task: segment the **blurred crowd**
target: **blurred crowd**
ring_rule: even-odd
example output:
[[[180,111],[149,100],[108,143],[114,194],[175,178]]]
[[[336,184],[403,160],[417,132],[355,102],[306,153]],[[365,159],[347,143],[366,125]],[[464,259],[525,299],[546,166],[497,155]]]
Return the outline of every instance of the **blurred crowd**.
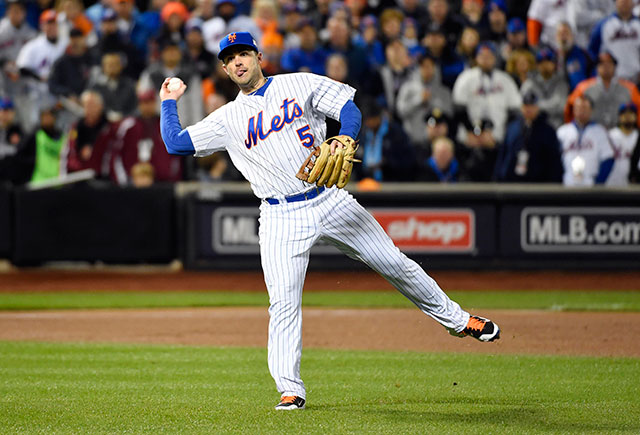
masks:
[[[122,186],[148,186],[156,182],[242,180],[223,152],[203,159],[167,155],[160,136],[158,90],[165,77],[179,77],[189,86],[178,107],[183,126],[191,125],[237,96],[238,90],[226,75],[216,57],[220,38],[232,31],[250,31],[264,54],[263,69],[267,75],[303,71],[324,75],[357,88],[356,102],[363,115],[359,154],[363,162],[355,167],[354,178],[371,187],[384,182],[541,182],[580,186],[599,184],[622,186],[640,180],[639,156],[640,8],[634,0],[357,0],[334,1],[280,0],[104,0],[97,2],[74,0],[1,0],[0,5],[0,153],[0,183],[21,184],[61,178],[79,170]],[[337,134],[340,124],[328,118],[327,136]]]

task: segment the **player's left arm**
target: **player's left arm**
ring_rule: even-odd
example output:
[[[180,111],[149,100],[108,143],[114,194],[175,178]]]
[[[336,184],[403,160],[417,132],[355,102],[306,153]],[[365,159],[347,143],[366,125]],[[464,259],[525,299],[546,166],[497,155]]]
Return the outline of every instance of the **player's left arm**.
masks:
[[[358,136],[361,126],[362,116],[360,111],[356,104],[352,100],[348,100],[341,109],[340,114],[340,128],[339,135],[346,135],[352,138],[356,138]]]

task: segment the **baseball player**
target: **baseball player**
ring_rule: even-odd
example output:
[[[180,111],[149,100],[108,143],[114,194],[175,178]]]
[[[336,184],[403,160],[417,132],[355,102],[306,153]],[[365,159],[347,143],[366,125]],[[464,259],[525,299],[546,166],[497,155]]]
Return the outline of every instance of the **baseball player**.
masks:
[[[434,281],[414,262],[401,253],[374,218],[345,189],[318,187],[296,178],[296,173],[310,153],[312,147],[324,141],[327,116],[341,122],[341,134],[356,137],[360,128],[361,114],[353,102],[355,90],[349,86],[318,75],[307,73],[295,73],[264,77],[260,65],[263,57],[251,35],[246,32],[229,33],[220,42],[219,58],[226,73],[241,88],[236,98],[194,125],[182,130],[177,113],[177,102],[187,85],[170,86],[167,78],[161,86],[161,131],[168,153],[201,156],[226,149],[233,163],[249,182],[256,196],[260,199],[259,238],[262,266],[270,301],[269,315],[268,364],[281,398],[276,410],[305,409],[306,389],[300,375],[302,314],[301,307],[302,290],[311,247],[320,239],[331,243],[347,255],[363,262],[379,273],[425,313],[443,325],[452,335],[463,336],[469,335],[481,341],[492,341],[499,338],[500,331],[497,325],[489,320],[469,314],[447,296]],[[333,141],[332,154],[339,142]]]

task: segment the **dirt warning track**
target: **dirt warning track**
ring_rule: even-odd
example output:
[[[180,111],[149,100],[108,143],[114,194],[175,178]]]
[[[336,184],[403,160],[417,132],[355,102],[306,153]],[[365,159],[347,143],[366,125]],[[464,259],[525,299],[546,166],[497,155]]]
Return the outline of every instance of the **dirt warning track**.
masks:
[[[305,308],[303,315],[303,341],[306,348],[350,349],[527,354],[580,355],[616,357],[640,357],[640,349],[636,339],[640,334],[640,313],[590,313],[513,310],[489,310],[479,313],[496,321],[502,328],[501,339],[494,343],[481,343],[469,338],[461,339],[450,336],[440,325],[416,309],[339,309]],[[0,312],[0,340],[143,343],[219,346],[267,346],[268,315],[266,307],[246,308],[220,308],[32,311],[26,312]]]

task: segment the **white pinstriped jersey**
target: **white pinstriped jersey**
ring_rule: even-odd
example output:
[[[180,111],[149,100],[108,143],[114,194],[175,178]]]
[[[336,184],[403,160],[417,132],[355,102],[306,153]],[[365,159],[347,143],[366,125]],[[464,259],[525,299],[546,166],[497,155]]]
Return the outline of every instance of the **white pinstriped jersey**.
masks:
[[[574,122],[562,125],[557,131],[557,136],[560,143],[561,150],[564,169],[563,184],[567,186],[590,186],[594,184],[599,171],[600,163],[614,156],[614,152],[609,140],[607,132],[603,126],[593,122],[588,124],[584,129],[580,130]],[[576,158],[581,158],[585,165],[578,174],[574,169]]]
[[[355,89],[347,85],[322,76],[306,73],[273,75],[263,96],[254,94],[246,95],[240,92],[234,101],[228,103],[196,124],[187,128],[198,157],[225,149],[236,167],[250,183],[255,194],[260,198],[280,198],[308,190],[310,185],[294,177],[309,154],[311,145],[324,142],[326,131],[325,116],[338,120],[342,108],[346,102],[354,97]]]

